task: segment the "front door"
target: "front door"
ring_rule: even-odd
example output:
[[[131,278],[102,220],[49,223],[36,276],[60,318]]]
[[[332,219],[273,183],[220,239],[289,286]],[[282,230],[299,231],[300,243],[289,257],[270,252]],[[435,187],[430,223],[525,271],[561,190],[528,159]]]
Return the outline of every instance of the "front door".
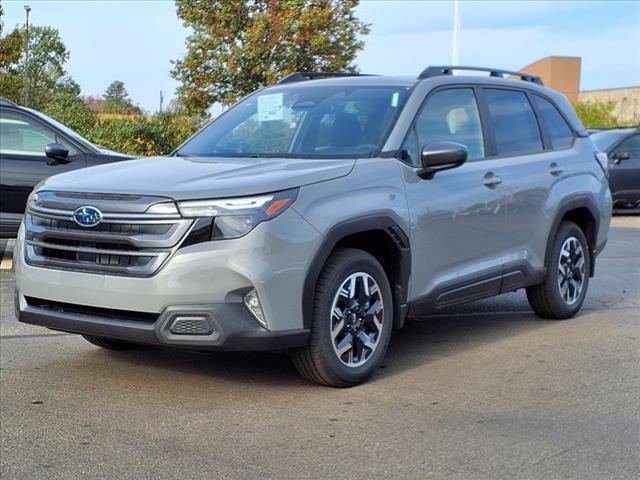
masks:
[[[475,93],[472,87],[440,89],[429,96],[404,145],[404,157],[407,165],[403,168],[411,217],[411,231],[412,267],[411,300],[416,305],[430,309],[497,294],[500,289],[504,244],[503,235],[506,219],[504,191],[501,183],[502,169],[498,160],[485,159],[485,142]],[[465,144],[469,153],[467,162],[458,168],[439,172],[430,180],[421,179],[416,173],[419,166],[418,151],[433,141],[447,141]]]
[[[610,186],[614,200],[619,200],[624,204],[628,204],[632,206],[640,199],[640,134],[634,134],[621,142],[612,151],[609,155],[609,162]]]

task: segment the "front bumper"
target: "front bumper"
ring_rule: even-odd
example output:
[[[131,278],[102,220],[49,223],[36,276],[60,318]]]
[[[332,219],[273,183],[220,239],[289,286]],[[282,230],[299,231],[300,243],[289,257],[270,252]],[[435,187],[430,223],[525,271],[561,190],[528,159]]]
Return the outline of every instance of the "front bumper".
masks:
[[[233,240],[205,242],[178,249],[156,274],[146,278],[47,268],[27,264],[24,257],[24,230],[20,230],[14,253],[14,261],[16,268],[17,308],[19,321],[65,331],[121,339],[134,342],[199,348],[250,349],[264,349],[297,346],[306,339],[307,332],[303,329],[302,301],[303,281],[314,251],[322,236],[290,208],[276,219],[259,225],[245,237]],[[209,336],[169,335],[166,326],[174,312],[194,311],[203,312],[211,324],[212,332]],[[267,330],[260,326],[243,305],[243,296],[252,289],[257,291],[268,326]],[[41,308],[42,301],[70,306],[70,308]],[[143,317],[156,316],[154,321],[145,323],[136,318],[136,311]],[[36,303],[29,303],[26,299],[35,299]]]
[[[142,344],[204,350],[236,350],[240,351],[285,349],[303,346],[308,342],[309,330],[305,329],[278,331],[268,331],[260,327],[238,303],[231,304],[184,306],[171,306],[164,309],[162,313],[155,318],[147,314],[138,314],[108,309],[91,308],[25,297],[20,291],[16,290],[16,306],[18,318],[21,322],[66,332],[116,339]],[[196,319],[209,326],[207,333],[195,334],[175,333],[175,326],[183,319]]]

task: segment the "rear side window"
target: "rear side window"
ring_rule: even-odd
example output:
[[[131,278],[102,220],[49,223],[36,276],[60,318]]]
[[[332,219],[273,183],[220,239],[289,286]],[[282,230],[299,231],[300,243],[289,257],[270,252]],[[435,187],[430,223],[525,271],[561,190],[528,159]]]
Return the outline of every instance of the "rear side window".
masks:
[[[489,114],[495,137],[497,154],[503,156],[530,154],[543,151],[543,146],[541,136],[534,112],[524,92],[494,89],[485,89],[484,94],[488,106]]]
[[[570,147],[573,142],[573,134],[569,126],[553,104],[545,99],[537,95],[533,95],[533,100],[543,123],[551,140],[553,149],[564,149]]]

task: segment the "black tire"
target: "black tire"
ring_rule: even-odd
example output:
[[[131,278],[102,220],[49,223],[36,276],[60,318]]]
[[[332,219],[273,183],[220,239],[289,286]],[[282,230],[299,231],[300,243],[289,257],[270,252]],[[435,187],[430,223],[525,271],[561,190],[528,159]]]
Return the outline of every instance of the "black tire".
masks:
[[[291,351],[291,358],[296,368],[303,377],[318,384],[335,387],[346,387],[356,385],[366,380],[379,366],[387,350],[393,325],[393,299],[389,281],[383,268],[375,257],[361,250],[341,248],[336,250],[327,261],[317,283],[314,301],[310,341],[307,346]],[[377,334],[374,335],[377,340],[375,348],[366,356],[367,349],[358,340],[358,333],[353,338],[354,346],[351,353],[346,355],[350,358],[358,345],[360,349],[359,357],[363,364],[351,366],[345,364],[335,349],[331,333],[335,319],[332,312],[334,302],[339,296],[338,292],[344,282],[352,276],[363,272],[378,285],[376,300],[382,300],[382,312],[375,316]],[[365,315],[366,320],[359,321],[363,328],[372,328],[373,319],[371,315]],[[370,297],[364,305],[369,305],[373,297]],[[351,320],[346,320],[346,325],[352,325]],[[382,327],[377,327],[382,318]],[[360,293],[362,287],[358,287]]]
[[[124,341],[120,340],[94,336],[88,335],[82,335],[82,337],[90,343],[96,346],[110,350],[125,350],[134,349],[138,347],[138,345]]]
[[[527,296],[530,306],[539,317],[551,319],[565,319],[573,317],[580,309],[584,301],[588,289],[591,267],[591,256],[587,240],[579,226],[572,222],[566,221],[561,223],[555,236],[546,263],[546,278],[542,284],[527,288]],[[559,264],[562,246],[571,238],[575,238],[583,251],[584,269],[580,291],[573,302],[569,303],[562,296],[560,283],[561,277]]]

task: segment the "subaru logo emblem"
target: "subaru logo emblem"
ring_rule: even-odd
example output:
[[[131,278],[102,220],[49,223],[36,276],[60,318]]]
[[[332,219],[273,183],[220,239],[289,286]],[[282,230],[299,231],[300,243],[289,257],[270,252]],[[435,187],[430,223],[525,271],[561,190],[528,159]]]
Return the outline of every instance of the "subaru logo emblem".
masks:
[[[102,212],[95,207],[87,206],[83,206],[76,209],[73,214],[73,218],[75,222],[79,225],[83,227],[93,227],[97,225],[101,222],[102,218]]]

